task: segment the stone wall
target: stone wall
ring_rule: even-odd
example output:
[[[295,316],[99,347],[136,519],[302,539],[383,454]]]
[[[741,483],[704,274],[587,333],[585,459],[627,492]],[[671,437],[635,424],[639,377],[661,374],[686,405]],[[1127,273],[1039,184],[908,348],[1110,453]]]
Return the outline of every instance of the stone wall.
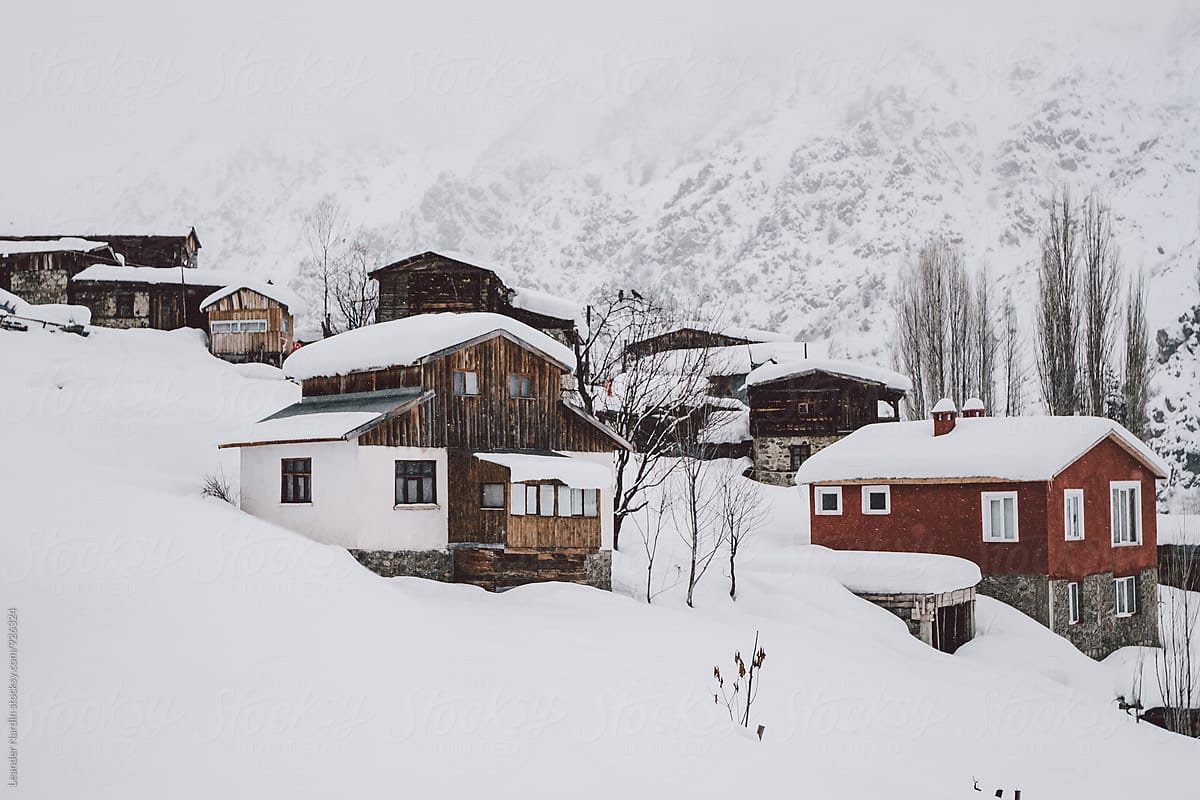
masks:
[[[64,269],[45,269],[43,270],[14,271],[11,277],[11,291],[29,304],[37,304],[68,303],[68,272]]]
[[[451,579],[452,555],[445,551],[408,551],[360,550],[352,549],[348,551],[366,568],[384,577],[411,576],[447,582]]]
[[[1132,616],[1116,617],[1114,574],[1106,573],[1089,576],[1080,582],[1080,621],[1074,624],[1069,623],[1068,580],[1055,580],[1050,582],[1053,601],[1054,631],[1070,641],[1081,651],[1093,658],[1102,659],[1120,647],[1136,645],[1155,646],[1159,644],[1158,627],[1157,570],[1145,570],[1137,576],[1138,608]]]
[[[985,575],[978,587],[979,593],[1001,601],[1015,608],[1045,626],[1049,626],[1049,578],[1044,575]]]
[[[586,584],[590,586],[611,592],[612,580],[612,552],[608,550],[603,550],[597,553],[587,555],[585,559]]]
[[[810,444],[812,455],[845,437],[838,435],[829,436],[813,435],[802,436],[755,436],[753,447],[754,479],[771,485],[786,486],[793,485],[794,472],[791,467],[791,458],[790,447],[805,444]]]

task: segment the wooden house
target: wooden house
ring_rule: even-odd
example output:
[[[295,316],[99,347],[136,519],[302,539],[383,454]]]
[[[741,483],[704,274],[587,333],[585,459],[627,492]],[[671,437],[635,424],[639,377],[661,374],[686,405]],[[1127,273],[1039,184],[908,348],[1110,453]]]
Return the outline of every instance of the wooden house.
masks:
[[[71,303],[88,307],[92,312],[92,324],[104,327],[170,330],[181,327],[193,327],[207,330],[207,315],[199,308],[205,299],[226,286],[253,279],[244,273],[222,270],[206,270],[178,267],[137,267],[95,263],[73,277],[69,285],[69,299]]]
[[[30,237],[0,238],[0,290],[11,292],[31,304],[64,304],[68,302],[68,286],[71,278],[91,265],[116,263],[116,256],[110,245],[103,241],[73,237],[31,238]]]
[[[1112,420],[1090,417],[989,418],[977,400],[960,420],[950,400],[935,405],[934,420],[868,425],[807,459],[794,478],[809,497],[811,542],[836,549],[937,553],[957,556],[978,563],[983,575],[979,591],[1014,606],[1071,641],[1086,654],[1100,658],[1125,645],[1157,645],[1156,481],[1167,477],[1170,468],[1150,448]]]
[[[383,266],[369,273],[379,284],[379,301],[375,321],[383,322],[424,314],[450,312],[458,313],[485,312],[503,314],[544,332],[561,342],[571,345],[576,335],[575,316],[579,308],[573,303],[537,290],[520,287],[506,271],[496,266],[480,266],[475,259],[460,255],[427,251]]]
[[[879,422],[899,420],[899,403],[911,386],[910,380],[897,373],[862,363],[831,359],[799,359],[762,365],[745,377],[749,421],[749,434],[753,442],[754,474],[757,480],[776,485],[790,485],[797,470],[809,457],[861,427]]]
[[[628,445],[601,422],[561,400],[561,380],[573,367],[572,350],[544,333],[504,315],[487,313],[417,315],[349,331],[296,350],[283,365],[287,376],[302,383],[302,400],[256,424],[245,438],[221,446],[241,448],[242,509],[321,541],[348,548],[363,564],[384,575],[412,575],[471,583],[495,590],[533,581],[560,580],[609,587],[613,522],[613,453]]]
[[[683,323],[653,336],[628,344],[624,350],[626,357],[639,358],[653,354],[671,351],[706,348],[734,348],[741,346],[769,343],[790,343],[786,336],[775,332],[735,326],[722,326],[696,321]]]
[[[231,362],[259,362],[280,366],[294,348],[295,316],[301,309],[301,302],[290,290],[267,281],[244,281],[213,292],[201,301],[198,309],[206,315],[211,354]]]

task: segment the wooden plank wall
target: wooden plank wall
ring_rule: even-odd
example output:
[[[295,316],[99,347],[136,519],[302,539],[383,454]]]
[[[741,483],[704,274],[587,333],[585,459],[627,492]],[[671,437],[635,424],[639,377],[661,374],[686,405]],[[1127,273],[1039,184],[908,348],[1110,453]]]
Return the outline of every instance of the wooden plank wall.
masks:
[[[603,433],[560,406],[562,367],[502,337],[495,337],[415,367],[399,367],[303,381],[304,397],[415,387],[434,390],[437,398],[419,409],[420,420],[388,423],[364,435],[360,443],[393,446],[431,446],[479,450],[565,450],[585,452],[613,451],[614,445]],[[453,370],[477,371],[480,394],[476,396],[454,396],[452,389]],[[532,378],[535,398],[519,399],[508,397],[507,377],[509,373],[526,374]]]
[[[380,272],[375,276],[381,290],[376,318],[378,322],[388,321],[418,314],[446,312],[499,311],[502,303],[504,288],[498,277],[491,271],[434,259],[420,264],[412,264]]]
[[[212,334],[210,338],[212,354],[220,356],[238,356],[250,360],[270,360],[277,363],[292,350],[294,323],[293,316],[279,303],[257,292],[247,289],[243,289],[207,308],[207,318],[211,329],[211,322],[262,319],[267,321],[267,331],[261,333],[245,332]],[[283,330],[283,323],[286,319],[287,331]]]
[[[834,434],[853,430],[878,421],[878,401],[883,399],[884,388],[830,375],[820,373],[749,387],[748,393],[751,412],[751,435]],[[798,404],[805,399],[815,399],[825,402],[825,407],[808,416],[798,414]]]
[[[731,346],[750,344],[749,340],[722,334],[688,329],[673,331],[630,344],[625,351],[632,356],[639,356],[673,350]]]

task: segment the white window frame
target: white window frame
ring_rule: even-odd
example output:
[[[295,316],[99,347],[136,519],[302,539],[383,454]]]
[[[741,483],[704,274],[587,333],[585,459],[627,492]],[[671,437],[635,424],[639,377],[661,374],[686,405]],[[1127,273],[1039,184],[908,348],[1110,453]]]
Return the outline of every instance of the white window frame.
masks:
[[[862,514],[867,515],[889,515],[891,511],[890,490],[890,486],[886,485],[871,485],[862,487]],[[869,498],[872,493],[883,493],[885,500],[884,508],[881,510],[874,510],[870,508]]]
[[[816,486],[814,489],[814,513],[817,515],[842,515],[843,511],[842,498],[842,486]],[[837,508],[834,510],[823,510],[822,498],[827,495],[835,496],[837,500]]]
[[[1081,618],[1081,601],[1080,584],[1077,582],[1068,582],[1067,587],[1068,611],[1068,624],[1073,625],[1079,623]]]
[[[1064,489],[1064,540],[1069,541],[1081,541],[1085,539],[1084,505],[1084,489]],[[1070,509],[1072,499],[1078,501],[1079,517],[1079,528],[1077,536],[1071,536]]]
[[[1110,535],[1112,547],[1127,547],[1140,546],[1142,542],[1142,498],[1141,483],[1137,481],[1111,481],[1109,494],[1110,506]],[[1130,521],[1133,529],[1133,539],[1126,541],[1118,541],[1117,511],[1118,506],[1114,501],[1114,492],[1135,490],[1137,499],[1135,517]],[[1127,507],[1122,503],[1121,508]]]
[[[983,541],[999,543],[1015,543],[1019,541],[1019,508],[1018,493],[1014,491],[1002,491],[998,492],[981,492],[981,512]],[[993,501],[1001,501],[1011,498],[1013,506],[1013,536],[1009,538],[995,536],[991,528],[990,506]]]
[[[526,491],[525,484],[521,483],[514,483],[510,485],[510,508],[509,512],[510,516],[522,516],[526,515]]]
[[[1114,612],[1116,617],[1121,618],[1134,616],[1137,612],[1137,584],[1135,576],[1114,578],[1115,601]],[[1122,608],[1124,596],[1123,587],[1131,585],[1132,589],[1128,591],[1128,603],[1133,607]]]

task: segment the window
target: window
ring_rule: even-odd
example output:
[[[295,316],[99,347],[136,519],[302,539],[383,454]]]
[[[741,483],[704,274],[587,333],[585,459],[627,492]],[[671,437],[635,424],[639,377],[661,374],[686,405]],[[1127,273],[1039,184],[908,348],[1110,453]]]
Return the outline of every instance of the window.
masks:
[[[284,317],[281,320],[281,329],[283,333],[288,333],[290,329],[290,324],[288,318]]]
[[[1081,616],[1080,601],[1080,587],[1078,582],[1071,582],[1067,584],[1068,610],[1068,620],[1069,624],[1077,624],[1080,620]]]
[[[1115,608],[1116,616],[1121,617],[1131,616],[1137,612],[1137,589],[1135,576],[1114,579],[1116,597]]]
[[[210,323],[210,334],[219,334],[236,333],[237,322],[221,321],[214,321]]]
[[[474,396],[479,394],[477,373],[474,371],[453,371],[453,391],[456,396]]]
[[[501,483],[484,483],[481,488],[481,509],[504,509],[505,505],[505,485]]]
[[[311,458],[281,459],[281,503],[311,503]]]
[[[538,486],[534,484],[525,484],[525,494],[526,498],[525,505],[525,513],[529,515],[538,515],[538,501],[539,495]]]
[[[1141,519],[1140,484],[1134,480],[1110,483],[1111,492],[1112,546],[1138,545],[1141,541]]]
[[[1084,494],[1082,489],[1065,489],[1064,494],[1064,523],[1065,539],[1071,541],[1084,539],[1084,530],[1083,523],[1084,515],[1083,500]]]
[[[266,320],[242,320],[237,323],[239,332],[267,332],[267,324]]]
[[[550,484],[542,484],[537,487],[538,491],[538,507],[539,515],[543,517],[550,517],[554,516],[555,510],[554,502],[555,492],[555,486]]]
[[[532,376],[524,374],[509,374],[508,379],[508,393],[511,398],[526,399],[534,398]]]
[[[807,443],[789,446],[790,466],[791,471],[795,472],[812,455],[811,444]]]
[[[121,292],[116,294],[115,311],[115,316],[119,318],[130,318],[134,316],[134,294],[127,292]]]
[[[559,486],[557,490],[558,500],[558,516],[563,517],[567,517],[572,516],[572,491],[570,487],[566,486]]]
[[[526,514],[526,489],[525,484],[515,483],[510,485],[510,515],[518,516],[522,516]]]
[[[862,491],[862,514],[867,515],[885,515],[890,514],[890,486],[863,486]]]
[[[816,487],[815,491],[816,505],[816,509],[815,513],[819,515],[840,515],[842,512],[842,492],[841,487]]]
[[[436,465],[434,461],[399,461],[395,461],[395,506],[405,505],[436,504]]]
[[[1017,492],[983,492],[982,497],[982,524],[984,541],[1003,542],[1018,542]]]

